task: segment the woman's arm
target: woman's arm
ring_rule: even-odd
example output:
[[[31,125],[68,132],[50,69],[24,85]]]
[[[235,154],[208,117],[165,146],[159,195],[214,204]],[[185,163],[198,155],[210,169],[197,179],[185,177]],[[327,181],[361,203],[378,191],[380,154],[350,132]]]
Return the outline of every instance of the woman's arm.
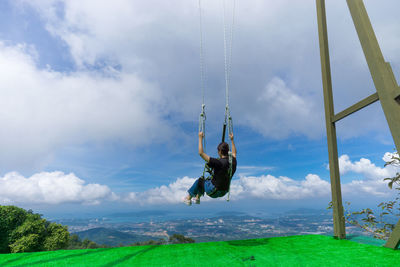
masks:
[[[236,157],[237,153],[236,147],[234,143],[234,137],[232,132],[229,136],[231,140],[232,146],[231,144],[232,153],[233,157],[237,158]]]
[[[199,146],[198,144],[199,155],[207,162],[211,161],[210,160],[210,157],[204,152],[203,145],[203,139],[204,135],[203,132],[199,132]]]

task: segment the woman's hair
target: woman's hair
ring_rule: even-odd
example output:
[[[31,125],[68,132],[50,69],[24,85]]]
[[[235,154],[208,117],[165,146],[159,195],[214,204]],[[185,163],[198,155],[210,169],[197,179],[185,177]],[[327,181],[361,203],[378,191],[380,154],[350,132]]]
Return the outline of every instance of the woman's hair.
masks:
[[[218,151],[221,151],[221,154],[225,156],[228,156],[229,149],[229,145],[225,142],[223,142],[219,144],[218,147]]]

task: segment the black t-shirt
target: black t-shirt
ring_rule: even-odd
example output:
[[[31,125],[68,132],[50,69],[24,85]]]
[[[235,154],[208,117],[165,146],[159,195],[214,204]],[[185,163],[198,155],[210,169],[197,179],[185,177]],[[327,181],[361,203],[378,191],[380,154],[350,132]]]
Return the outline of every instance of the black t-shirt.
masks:
[[[213,174],[212,182],[217,189],[217,190],[224,191],[228,191],[229,189],[231,177],[229,177],[229,157],[218,159],[210,157],[208,164],[214,171],[214,176]],[[235,157],[232,157],[232,177],[236,170],[237,162]]]

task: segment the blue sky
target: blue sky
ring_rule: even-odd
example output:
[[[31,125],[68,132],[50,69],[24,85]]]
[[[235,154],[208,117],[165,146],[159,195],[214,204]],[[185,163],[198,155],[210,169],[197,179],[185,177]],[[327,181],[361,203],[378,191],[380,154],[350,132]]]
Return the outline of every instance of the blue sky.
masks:
[[[0,138],[0,204],[14,204],[49,214],[62,211],[75,212],[105,212],[117,210],[156,209],[191,212],[229,210],[268,211],[302,207],[326,208],[330,196],[330,190],[316,16],[315,1],[237,1],[233,47],[230,98],[238,156],[238,169],[232,183],[231,203],[205,198],[200,207],[185,207],[180,201],[186,190],[201,173],[203,163],[197,152],[198,117],[201,109],[199,54],[199,18],[198,1],[81,1],[44,0],[26,1],[6,1],[0,1],[0,123],[2,127]],[[338,123],[337,130],[344,199],[352,202],[354,206],[373,205],[394,196],[381,179],[395,174],[398,169],[384,166],[383,155],[393,152],[394,144],[379,103],[376,103]],[[327,10],[335,106],[336,113],[355,103],[375,90],[345,1],[327,1]],[[216,157],[216,147],[220,138],[225,106],[222,1],[203,0],[204,45],[206,78],[207,152]],[[365,4],[386,60],[390,62],[398,80],[400,71],[400,22],[397,16],[400,4],[394,0],[381,2],[366,0]],[[232,7],[232,1],[227,1],[227,11]]]

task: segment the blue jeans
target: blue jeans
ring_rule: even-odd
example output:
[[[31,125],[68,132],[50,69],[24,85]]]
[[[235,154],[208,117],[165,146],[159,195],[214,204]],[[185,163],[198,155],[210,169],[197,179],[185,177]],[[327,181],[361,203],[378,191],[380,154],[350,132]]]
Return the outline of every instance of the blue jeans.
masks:
[[[191,197],[196,197],[194,196],[199,195],[203,196],[205,192],[212,198],[216,198],[224,196],[227,192],[228,191],[222,191],[216,190],[215,186],[212,184],[211,179],[209,179],[205,180],[204,178],[200,177],[200,178],[196,180],[192,186],[188,191],[188,192]]]

